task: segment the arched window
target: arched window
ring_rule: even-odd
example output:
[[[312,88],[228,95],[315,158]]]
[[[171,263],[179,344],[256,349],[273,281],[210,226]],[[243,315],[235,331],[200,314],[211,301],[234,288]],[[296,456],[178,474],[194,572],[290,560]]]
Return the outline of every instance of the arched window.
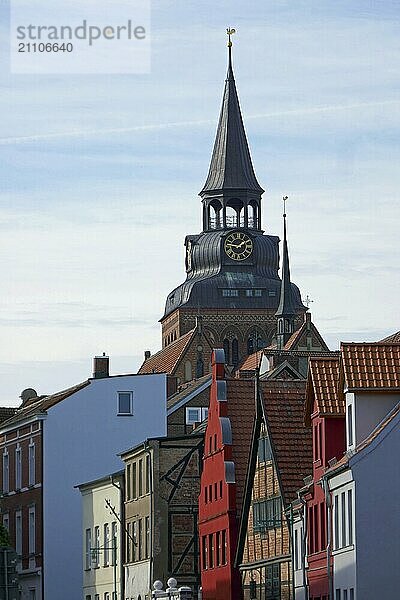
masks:
[[[259,350],[263,348],[265,344],[264,343],[262,338],[261,337],[257,337],[257,350]]]
[[[200,358],[197,360],[196,367],[196,377],[199,378],[203,376],[204,374],[204,362],[202,358]]]
[[[233,199],[229,200],[226,206],[226,223],[227,227],[239,227],[244,225],[243,216],[243,203],[240,199]]]
[[[184,367],[184,371],[185,381],[187,382],[192,380],[192,365],[190,361],[188,359],[185,363]]]
[[[254,228],[258,229],[258,207],[256,202],[252,200],[249,204],[248,221],[248,226]]]
[[[225,363],[229,365],[230,363],[230,344],[229,339],[225,338],[223,342],[223,347],[225,354]]]
[[[252,354],[254,351],[254,341],[252,337],[249,337],[247,343],[247,351],[248,355]]]
[[[239,356],[238,341],[235,337],[232,341],[232,363],[234,367],[237,367],[239,362]]]
[[[208,217],[209,229],[218,229],[222,227],[221,216],[222,205],[220,201],[216,199],[211,201],[208,210]]]

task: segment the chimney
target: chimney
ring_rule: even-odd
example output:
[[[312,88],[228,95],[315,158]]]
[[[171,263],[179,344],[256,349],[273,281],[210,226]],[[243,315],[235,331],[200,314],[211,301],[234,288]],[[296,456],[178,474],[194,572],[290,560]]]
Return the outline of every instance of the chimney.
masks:
[[[109,377],[109,358],[103,351],[103,355],[94,357],[93,362],[93,378],[97,379],[100,378],[104,378]]]
[[[149,359],[151,355],[151,354],[150,350],[146,350],[144,353],[144,357],[145,361]]]

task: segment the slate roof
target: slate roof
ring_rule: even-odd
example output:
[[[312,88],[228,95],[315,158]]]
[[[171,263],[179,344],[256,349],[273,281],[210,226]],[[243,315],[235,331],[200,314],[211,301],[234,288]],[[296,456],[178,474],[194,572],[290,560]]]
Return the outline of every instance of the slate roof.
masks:
[[[398,390],[400,387],[400,343],[341,343],[341,379],[349,391],[358,389],[379,391]]]
[[[333,357],[311,357],[309,363],[309,367],[307,383],[305,409],[305,423],[310,426],[310,420],[313,409],[314,399],[317,404],[320,416],[345,416],[345,403],[343,395],[338,393],[339,371],[339,353],[332,353]]]
[[[152,356],[143,362],[138,372],[139,375],[143,374],[158,373],[166,373],[171,374],[176,366],[182,354],[190,342],[196,330],[195,328],[183,335],[175,341]]]
[[[303,416],[306,385],[305,381],[280,381],[269,380],[260,382],[263,400],[263,406],[271,439],[275,458],[277,463],[284,502],[286,505],[295,499],[297,490],[303,486],[303,478],[312,473],[312,438],[311,429],[304,426]]]
[[[225,85],[222,104],[213,152],[206,182],[200,194],[227,189],[235,189],[250,190],[260,193],[264,191],[259,184],[254,172],[240,108],[233,71],[231,63],[229,63]]]
[[[85,381],[65,390],[56,393],[51,395],[38,397],[34,402],[31,402],[25,406],[18,409],[12,417],[2,423],[0,427],[8,427],[21,421],[41,413],[45,413],[50,408],[90,384],[90,380]]]
[[[255,415],[255,384],[253,380],[249,380],[227,379],[227,388],[228,415],[230,419],[232,432],[232,454],[235,465],[236,493],[236,498],[237,514],[240,515],[244,497],[247,470],[248,466],[254,419]]]

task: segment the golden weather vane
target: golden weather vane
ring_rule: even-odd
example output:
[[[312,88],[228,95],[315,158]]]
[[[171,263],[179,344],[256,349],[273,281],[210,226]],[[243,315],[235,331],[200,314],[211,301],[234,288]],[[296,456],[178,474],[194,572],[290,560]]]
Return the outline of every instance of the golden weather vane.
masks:
[[[230,48],[232,47],[232,43],[231,36],[236,33],[236,30],[233,28],[228,27],[226,30],[228,37],[228,47]]]

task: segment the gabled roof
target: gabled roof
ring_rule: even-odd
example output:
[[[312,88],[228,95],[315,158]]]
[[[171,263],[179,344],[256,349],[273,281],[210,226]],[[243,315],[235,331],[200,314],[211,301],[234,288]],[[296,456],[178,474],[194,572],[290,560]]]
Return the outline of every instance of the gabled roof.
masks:
[[[18,408],[12,407],[0,407],[0,423],[2,423],[7,420],[11,418],[16,412]]]
[[[305,411],[305,423],[309,426],[314,403],[317,402],[318,411],[320,416],[345,416],[345,402],[343,396],[338,394],[339,370],[339,353],[332,353],[332,357],[311,357],[309,361],[309,365],[306,394]]]
[[[166,373],[171,374],[178,363],[183,353],[191,341],[197,329],[194,328],[169,345],[147,359],[142,364],[138,372],[139,375],[143,374],[158,373]]]
[[[286,360],[285,360],[273,369],[259,376],[261,380],[271,379],[288,380],[304,380],[304,376],[292,365]]]
[[[305,320],[302,325],[299,329],[295,331],[286,343],[283,350],[292,350],[296,349],[296,347],[300,342],[303,336],[307,331],[307,321]],[[326,344],[319,332],[317,328],[311,320],[310,326],[312,334],[316,337],[320,344],[322,349],[326,351],[330,351]]]
[[[310,428],[305,427],[303,419],[304,401],[306,385],[305,381],[282,381],[268,380],[260,382],[263,402],[263,408],[268,432],[270,437],[281,486],[281,492],[286,505],[293,501],[297,491],[303,484],[303,480],[312,470],[312,437]]]
[[[236,495],[236,505],[238,518],[240,515],[242,507],[252,436],[252,432],[255,414],[255,385],[254,380],[227,379],[227,392],[228,414],[231,423],[232,435],[232,454],[235,467]]]
[[[349,391],[356,390],[363,390],[386,391],[391,390],[396,391],[400,389],[400,343],[387,343],[380,342],[376,343],[341,343],[341,350],[340,388],[346,387]]]
[[[172,413],[177,408],[189,401],[207,388],[211,386],[211,381],[212,377],[210,373],[199,378],[180,386],[178,391],[170,397],[167,401],[167,406],[168,414]]]
[[[30,418],[38,414],[45,413],[48,409],[62,401],[90,384],[90,380],[85,381],[65,390],[56,393],[51,395],[38,397],[35,402],[31,402],[27,405],[18,409],[13,416],[1,424],[1,428],[10,426],[28,418]]]
[[[200,195],[209,192],[214,192],[224,190],[250,190],[260,193],[264,191],[259,184],[256,178],[253,167],[242,118],[231,61],[229,60],[222,105],[208,176]]]

